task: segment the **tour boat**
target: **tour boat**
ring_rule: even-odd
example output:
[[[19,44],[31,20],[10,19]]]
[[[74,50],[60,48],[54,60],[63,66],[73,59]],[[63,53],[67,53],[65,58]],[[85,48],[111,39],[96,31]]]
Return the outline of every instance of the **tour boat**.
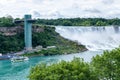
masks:
[[[29,59],[28,57],[18,56],[14,56],[16,57],[12,57],[11,60],[13,62],[18,62],[30,60]]]

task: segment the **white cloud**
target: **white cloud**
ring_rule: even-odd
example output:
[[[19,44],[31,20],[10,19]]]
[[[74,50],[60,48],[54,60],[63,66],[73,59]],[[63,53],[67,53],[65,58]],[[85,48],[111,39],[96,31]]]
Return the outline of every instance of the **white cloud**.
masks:
[[[33,17],[41,17],[41,15],[38,11],[34,10],[30,12]]]
[[[12,15],[14,17],[23,17],[24,14],[31,13],[35,19],[37,17],[44,18],[53,18],[70,17],[101,17],[110,18],[119,17],[120,19],[120,0],[59,0],[61,1],[55,0],[0,0],[0,16],[5,16],[7,14]]]
[[[114,0],[103,0],[101,1],[105,4],[113,4],[114,2]]]
[[[56,18],[60,18],[64,17],[59,11],[55,10],[48,12],[45,16],[49,17],[47,18],[52,18],[52,17]]]
[[[17,1],[15,0],[0,0],[0,4],[8,4],[15,3]]]

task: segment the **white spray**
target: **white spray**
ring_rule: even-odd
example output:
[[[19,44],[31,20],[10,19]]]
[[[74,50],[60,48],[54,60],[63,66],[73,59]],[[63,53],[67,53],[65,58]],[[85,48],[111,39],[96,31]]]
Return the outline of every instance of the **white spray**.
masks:
[[[67,27],[63,26],[65,27],[60,26],[58,27],[57,25],[56,29],[56,33],[57,32],[62,36],[65,38],[75,41],[77,41],[77,42],[82,44],[85,45],[88,50],[96,51],[101,50],[109,50],[113,49],[117,47],[119,47],[120,43],[120,33],[118,31],[120,30],[115,30],[115,28],[113,27]],[[119,29],[118,27],[117,29]]]

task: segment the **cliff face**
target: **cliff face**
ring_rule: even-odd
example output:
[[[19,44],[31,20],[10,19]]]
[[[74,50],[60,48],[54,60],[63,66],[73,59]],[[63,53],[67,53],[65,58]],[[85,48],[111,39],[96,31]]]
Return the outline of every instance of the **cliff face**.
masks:
[[[0,33],[3,35],[8,36],[12,36],[17,34],[18,33],[24,32],[24,27],[22,26],[17,26],[15,27],[0,27]],[[38,26],[33,26],[32,29],[33,32],[43,32],[44,30],[44,29]]]
[[[19,28],[20,27],[0,27],[0,33],[3,35],[10,36],[14,35],[18,32]]]

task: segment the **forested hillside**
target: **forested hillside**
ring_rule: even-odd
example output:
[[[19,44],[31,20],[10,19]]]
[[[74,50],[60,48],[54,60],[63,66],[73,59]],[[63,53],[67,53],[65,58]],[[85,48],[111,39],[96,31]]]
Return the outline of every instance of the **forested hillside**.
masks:
[[[45,49],[48,46],[54,46],[58,47],[55,49],[57,49],[56,51],[62,54],[66,52],[67,53],[72,53],[86,50],[86,48],[82,45],[80,45],[75,42],[73,42],[69,40],[65,39],[59,35],[59,34],[55,32],[55,27],[44,26],[40,27],[43,28],[44,31],[42,32],[33,32],[32,36],[32,40],[33,48],[40,45],[44,47]],[[24,49],[24,32],[19,33],[15,34],[17,35],[7,36],[0,34],[0,53],[8,53],[20,51]],[[49,54],[48,52],[47,54]]]

